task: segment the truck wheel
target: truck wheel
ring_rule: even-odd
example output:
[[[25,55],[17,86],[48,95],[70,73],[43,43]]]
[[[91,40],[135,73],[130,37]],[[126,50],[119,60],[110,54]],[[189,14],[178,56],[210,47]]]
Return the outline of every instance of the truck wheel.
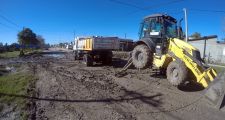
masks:
[[[102,63],[105,65],[110,65],[112,62],[112,56],[107,55],[103,58]]]
[[[112,56],[107,56],[105,63],[108,65],[110,65],[112,62]]]
[[[74,53],[74,60],[79,60],[78,57],[78,52],[77,51],[73,51]]]
[[[83,57],[84,64],[86,64],[86,66],[92,66],[93,65],[93,61],[90,55],[85,54]]]
[[[140,69],[144,69],[148,67],[152,64],[153,56],[153,55],[151,51],[147,46],[142,44],[143,45],[137,45],[134,49],[132,53],[132,58],[133,64],[136,68]]]
[[[78,60],[78,57],[76,53],[74,56],[74,60]]]
[[[187,78],[188,76],[188,70],[185,64],[181,61],[174,61],[170,63],[167,68],[166,75],[167,73],[167,78],[170,83],[175,86],[179,86],[183,84]]]
[[[102,64],[106,65],[110,65],[112,62],[112,58],[113,54],[112,56],[112,51],[108,52],[105,52],[105,53],[101,55]]]

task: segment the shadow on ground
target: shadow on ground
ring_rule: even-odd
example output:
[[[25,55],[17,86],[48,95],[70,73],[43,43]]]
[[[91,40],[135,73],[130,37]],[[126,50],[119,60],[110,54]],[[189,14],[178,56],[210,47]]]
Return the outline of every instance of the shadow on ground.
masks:
[[[77,99],[70,100],[68,99],[64,99],[48,98],[33,97],[29,96],[16,94],[0,93],[0,97],[1,96],[16,97],[21,98],[37,100],[44,101],[61,102],[68,102],[75,103],[82,102],[86,103],[97,102],[95,103],[102,102],[122,102],[126,101],[139,100],[152,106],[157,107],[162,104],[161,100],[155,99],[154,98],[162,96],[162,94],[158,93],[154,95],[150,96],[145,96],[139,93],[133,91],[129,91],[125,90],[125,92],[126,94],[117,98],[111,98],[95,99],[80,99],[75,100]]]
[[[178,86],[178,89],[186,92],[194,92],[201,91],[205,89],[204,87],[198,84],[191,82],[182,86]]]

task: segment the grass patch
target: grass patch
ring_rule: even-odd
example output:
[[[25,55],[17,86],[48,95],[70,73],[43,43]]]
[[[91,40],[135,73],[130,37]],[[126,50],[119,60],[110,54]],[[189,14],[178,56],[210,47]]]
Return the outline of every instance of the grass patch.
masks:
[[[11,52],[8,52],[0,53],[0,58],[11,58],[18,57],[20,53],[20,51],[15,51]]]
[[[18,111],[19,109],[20,111],[20,119],[25,120],[28,118],[27,107],[27,103],[29,103],[28,99],[23,98],[21,97],[17,97],[13,95],[24,95],[29,96],[30,92],[27,91],[31,84],[32,86],[33,84],[36,79],[33,75],[26,73],[12,73],[6,75],[0,76],[0,93],[4,94],[9,94],[7,95],[2,95],[0,94],[0,103],[11,105],[16,105]],[[3,108],[2,107],[4,106],[0,106],[0,111],[1,112]]]
[[[12,52],[8,52],[0,53],[0,58],[11,58],[18,57],[20,55],[20,51],[14,51]],[[40,49],[25,49],[24,52],[25,55],[34,54],[36,54],[42,52],[42,50]]]
[[[2,76],[0,76],[0,93],[10,94],[14,94],[18,95],[19,94],[26,95],[27,93],[27,89],[30,82],[35,79],[32,75],[17,73],[13,73],[15,74],[10,74]],[[26,101],[22,98],[20,98],[12,96],[0,96],[0,102],[7,103],[7,104],[16,103],[18,106],[23,107],[24,107]]]
[[[38,53],[42,52],[42,49],[24,49],[24,52],[25,54]]]

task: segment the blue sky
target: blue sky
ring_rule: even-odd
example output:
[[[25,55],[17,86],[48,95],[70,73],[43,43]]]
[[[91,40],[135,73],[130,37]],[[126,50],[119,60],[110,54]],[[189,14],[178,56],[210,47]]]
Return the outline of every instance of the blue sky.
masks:
[[[138,39],[139,24],[144,16],[155,13],[166,13],[178,19],[178,20],[184,17],[182,9],[187,8],[188,12],[189,30],[189,34],[196,32],[200,32],[203,36],[216,34],[220,39],[225,37],[225,12],[219,12],[221,11],[225,11],[225,0],[0,0],[0,42],[10,44],[17,41],[17,33],[22,30],[23,27],[29,27],[37,34],[41,35],[45,38],[47,43],[55,44],[61,42],[69,42],[73,40],[74,32],[75,30],[76,36],[88,36],[92,35],[111,36],[115,36],[124,37],[126,32],[127,37],[136,40]]]

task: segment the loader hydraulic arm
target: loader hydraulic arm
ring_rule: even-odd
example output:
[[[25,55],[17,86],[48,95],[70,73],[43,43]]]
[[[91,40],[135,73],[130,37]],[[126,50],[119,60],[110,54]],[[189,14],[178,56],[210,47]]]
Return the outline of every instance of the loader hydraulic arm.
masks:
[[[178,39],[170,39],[170,45],[169,43],[168,53],[172,58],[176,60],[180,60],[185,63],[186,67],[193,73],[196,79],[195,83],[196,82],[202,85],[202,86],[206,88],[214,79],[217,75],[216,71],[212,68],[208,66],[203,65],[202,61],[201,61],[194,56],[193,55],[194,50],[190,48],[193,47],[189,44]],[[187,47],[190,46],[189,48]]]

